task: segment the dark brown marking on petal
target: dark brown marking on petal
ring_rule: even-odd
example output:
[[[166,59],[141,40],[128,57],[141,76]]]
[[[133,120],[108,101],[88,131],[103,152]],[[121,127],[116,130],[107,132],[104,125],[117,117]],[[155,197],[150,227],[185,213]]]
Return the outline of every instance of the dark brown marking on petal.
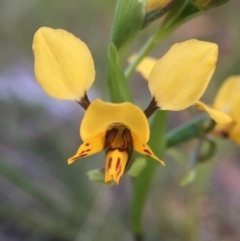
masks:
[[[112,157],[110,157],[108,161],[108,169],[110,169],[112,164]]]
[[[79,155],[79,159],[81,157],[84,157],[88,155],[89,154],[84,153],[86,154],[83,154]]]
[[[90,149],[88,149],[83,152],[88,152],[92,150]]]
[[[227,138],[229,137],[229,133],[225,131],[221,131],[220,135],[222,136],[220,137]]]
[[[145,149],[144,148],[144,152],[150,155],[152,155],[152,154],[149,150]]]
[[[118,158],[117,161],[116,165],[116,169],[117,171],[120,166],[120,158]]]
[[[86,143],[85,146],[89,146],[89,143]]]
[[[87,154],[81,154],[80,152],[80,155],[76,157],[71,158],[71,160],[78,160],[76,159],[89,155]]]
[[[118,130],[115,128],[112,129],[107,131],[106,133],[104,146],[105,148],[110,146],[111,144],[114,140],[117,134]]]

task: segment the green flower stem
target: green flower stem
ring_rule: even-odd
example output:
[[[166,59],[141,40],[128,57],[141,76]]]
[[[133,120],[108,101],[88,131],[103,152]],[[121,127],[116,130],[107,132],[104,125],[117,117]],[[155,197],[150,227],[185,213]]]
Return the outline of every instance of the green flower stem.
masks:
[[[209,119],[208,115],[203,114],[199,116],[187,123],[183,125],[181,125],[177,127],[171,131],[167,133],[166,138],[166,148],[170,148],[187,141],[194,138],[202,138],[204,134],[209,132],[214,128],[215,124],[214,120]],[[207,121],[209,123],[206,125]]]
[[[143,240],[142,229],[142,219],[144,208],[148,193],[154,173],[159,164],[158,162],[148,158],[146,167],[144,169],[138,177],[138,178],[133,179],[133,193],[131,207],[131,219],[133,234],[136,241],[140,241]],[[165,149],[165,137],[164,139],[165,134],[167,115],[167,111],[158,111],[155,115],[152,122],[151,127],[151,135],[149,143],[153,151],[157,156],[161,156]]]

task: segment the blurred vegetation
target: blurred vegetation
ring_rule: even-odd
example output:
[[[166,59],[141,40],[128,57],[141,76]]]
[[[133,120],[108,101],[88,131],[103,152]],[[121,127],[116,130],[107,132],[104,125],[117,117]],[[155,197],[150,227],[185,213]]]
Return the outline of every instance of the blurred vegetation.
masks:
[[[131,195],[130,177],[125,176],[119,185],[110,187],[91,182],[86,175],[87,171],[104,166],[104,157],[100,154],[79,161],[68,167],[66,159],[73,154],[80,144],[79,127],[83,112],[77,104],[57,101],[46,95],[35,81],[33,70],[33,58],[31,47],[33,34],[41,26],[65,29],[73,33],[87,43],[93,55],[97,72],[97,78],[93,88],[90,92],[90,100],[98,96],[108,101],[106,77],[107,45],[116,1],[110,0],[101,1],[27,0],[0,0],[0,111],[1,115],[0,128],[0,241],[57,241],[132,240],[129,219],[129,206]],[[188,171],[188,157],[185,153],[191,151],[194,141],[181,146],[178,150],[169,150],[164,158],[167,164],[165,168],[159,167],[147,202],[145,224],[147,230],[152,230],[149,234],[149,240],[158,240],[171,241],[175,240],[232,241],[240,240],[240,232],[238,226],[240,222],[240,161],[239,147],[225,140],[218,140],[218,154],[213,160],[199,164],[196,180],[188,186],[181,187],[180,183]],[[159,58],[173,43],[193,38],[216,42],[221,50],[216,72],[205,96],[206,100],[211,103],[218,88],[227,76],[240,73],[240,52],[239,48],[240,30],[240,1],[231,0],[226,5],[213,9],[183,25],[152,52],[153,56]],[[135,100],[141,106],[145,108],[150,98],[146,83],[138,74],[134,74],[130,84]],[[141,32],[130,53],[136,52],[158,25],[157,21]],[[192,118],[188,111],[170,114],[169,129]]]

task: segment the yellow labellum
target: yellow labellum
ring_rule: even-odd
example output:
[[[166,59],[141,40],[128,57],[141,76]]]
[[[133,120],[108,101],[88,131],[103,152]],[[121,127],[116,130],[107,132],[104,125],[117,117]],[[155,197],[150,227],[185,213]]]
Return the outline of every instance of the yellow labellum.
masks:
[[[160,59],[157,62],[154,66],[150,74],[148,82],[150,91],[154,97],[159,107],[164,110],[170,110],[175,111],[184,109],[196,103],[203,94],[215,69],[216,61],[217,61],[218,49],[217,45],[212,43],[195,40],[194,39],[173,45],[167,53]]]
[[[124,172],[126,164],[128,159],[128,155],[126,152],[122,152],[117,149],[116,150],[110,151],[108,152],[106,156],[105,173],[105,183],[108,183],[112,181],[112,179],[118,184],[120,179]]]
[[[46,93],[55,98],[60,99],[76,100],[79,101],[84,97],[85,93],[91,86],[95,78],[95,74],[94,63],[90,52],[86,44],[67,31],[59,29],[53,29],[46,27],[42,27],[35,33],[33,41],[33,49],[35,60],[35,74],[37,80]]]

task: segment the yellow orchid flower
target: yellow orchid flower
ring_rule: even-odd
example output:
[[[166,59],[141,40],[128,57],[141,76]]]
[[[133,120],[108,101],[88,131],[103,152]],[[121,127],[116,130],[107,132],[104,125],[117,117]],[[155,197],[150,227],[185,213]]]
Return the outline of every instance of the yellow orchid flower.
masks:
[[[193,106],[208,113],[212,119],[219,123],[228,123],[232,120],[228,115],[206,105],[199,100],[205,91],[215,69],[218,53],[218,48],[216,44],[196,40],[192,39],[184,42],[173,45],[167,53],[159,60],[149,57],[145,57],[136,69],[148,82],[148,86],[153,98],[151,103],[148,108],[150,110],[160,108],[163,110],[179,111],[187,108]],[[129,63],[135,60],[135,54],[129,58]],[[147,114],[150,111],[146,110]]]
[[[238,144],[240,144],[240,76],[230,76],[230,77],[226,79],[216,95],[213,105],[214,108],[218,110],[222,111],[229,115],[232,119],[231,123],[225,124],[220,124],[216,125],[214,131],[213,129],[213,134],[227,138],[231,139],[232,140]]]
[[[44,27],[35,32],[33,43],[33,49],[35,60],[35,74],[37,80],[47,94],[57,99],[77,101],[86,111],[80,127],[80,136],[83,142],[74,156],[68,159],[69,164],[73,163],[76,159],[88,156],[106,149],[105,182],[107,183],[113,180],[118,183],[124,172],[126,164],[130,157],[133,149],[138,152],[146,156],[149,156],[165,165],[163,161],[156,157],[151,149],[147,144],[150,133],[147,118],[147,114],[134,104],[127,102],[115,104],[102,101],[99,98],[91,102],[88,100],[87,93],[93,82],[95,77],[94,63],[90,52],[85,43],[71,34],[63,30]],[[150,75],[149,88],[154,97],[154,101],[158,104],[157,108],[173,110],[178,110],[186,108],[195,103],[203,93],[215,68],[215,64],[217,59],[217,47],[215,44],[194,40],[190,40],[173,46],[163,58],[157,61]]]
[[[46,93],[55,98],[63,100],[71,100],[76,101],[82,105],[86,110],[80,129],[80,136],[84,143],[80,147],[75,155],[67,160],[69,164],[73,163],[76,159],[94,154],[106,149],[105,182],[108,183],[113,179],[117,184],[124,172],[126,164],[132,153],[132,149],[146,156],[150,156],[158,161],[163,165],[165,165],[163,161],[156,157],[151,149],[147,144],[149,137],[149,127],[147,119],[143,111],[135,105],[129,102],[116,104],[104,102],[98,99],[90,103],[86,93],[94,81],[95,75],[94,63],[90,52],[86,44],[72,34],[60,29],[55,30],[47,27],[42,27],[35,33],[33,43],[33,49],[35,60],[35,75],[37,80]]]

